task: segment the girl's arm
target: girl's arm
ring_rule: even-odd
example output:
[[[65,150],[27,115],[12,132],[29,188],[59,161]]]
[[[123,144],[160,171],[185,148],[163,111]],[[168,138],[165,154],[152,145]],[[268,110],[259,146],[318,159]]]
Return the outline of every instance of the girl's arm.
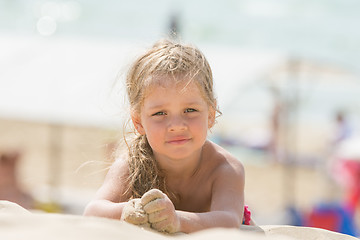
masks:
[[[123,209],[127,202],[117,203],[108,200],[102,199],[93,199],[86,207],[84,213],[85,216],[92,216],[103,217],[107,218],[120,219],[122,214]]]
[[[116,160],[109,170],[106,176],[103,184],[97,192],[94,200],[91,201],[86,207],[84,213],[85,216],[94,216],[112,218],[116,219],[120,219],[124,207],[127,203],[127,200],[124,194],[125,190],[124,186],[126,186],[126,176],[128,173],[127,163],[122,160]]]
[[[231,165],[222,165],[217,171],[215,180],[213,184],[212,193],[211,208],[209,212],[201,213],[195,213],[180,211],[176,211],[180,221],[180,231],[187,233],[193,232],[209,228],[217,227],[234,228],[240,228],[244,210],[244,170],[242,164],[237,160]]]

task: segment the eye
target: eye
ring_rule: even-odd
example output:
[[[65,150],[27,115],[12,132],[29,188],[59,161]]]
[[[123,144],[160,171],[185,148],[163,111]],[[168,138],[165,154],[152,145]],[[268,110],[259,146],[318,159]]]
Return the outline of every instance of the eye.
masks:
[[[197,112],[197,110],[193,108],[187,108],[185,111],[185,113],[196,112]]]
[[[166,113],[162,111],[158,111],[160,112],[157,112],[151,115],[154,116],[161,116],[166,115]]]

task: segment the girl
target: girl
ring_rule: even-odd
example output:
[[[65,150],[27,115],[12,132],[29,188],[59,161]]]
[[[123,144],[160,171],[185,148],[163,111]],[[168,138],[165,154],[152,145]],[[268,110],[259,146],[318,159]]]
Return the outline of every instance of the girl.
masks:
[[[127,94],[130,105],[130,113],[136,136],[128,145],[128,155],[115,161],[108,173],[94,200],[89,203],[85,210],[85,215],[98,216],[124,220],[136,224],[148,224],[154,229],[168,233],[181,232],[188,233],[214,227],[239,228],[243,221],[244,209],[244,167],[238,160],[224,149],[207,139],[208,130],[214,125],[216,116],[219,112],[213,90],[213,82],[211,69],[203,54],[196,48],[166,40],[157,43],[143,55],[137,59],[130,69],[126,81]]]

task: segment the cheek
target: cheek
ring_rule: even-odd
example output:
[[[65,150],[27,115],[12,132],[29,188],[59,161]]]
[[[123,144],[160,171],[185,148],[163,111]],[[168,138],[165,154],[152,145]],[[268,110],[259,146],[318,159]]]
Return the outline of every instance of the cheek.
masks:
[[[147,135],[146,136],[149,144],[152,150],[156,152],[163,148],[164,139],[163,135],[158,132],[152,132]]]
[[[152,123],[151,126],[144,126],[145,128],[146,135],[149,142],[150,143],[155,142],[162,138],[164,130],[164,127],[160,124]]]
[[[200,132],[200,131],[203,132],[207,132],[208,128],[208,123],[207,118],[203,117],[205,118],[199,118],[191,120],[190,123],[192,127],[192,129],[197,131]]]

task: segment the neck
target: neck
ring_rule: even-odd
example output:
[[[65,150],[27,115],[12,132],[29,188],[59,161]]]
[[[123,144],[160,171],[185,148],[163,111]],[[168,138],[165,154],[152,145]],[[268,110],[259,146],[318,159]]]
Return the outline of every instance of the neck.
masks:
[[[177,181],[179,181],[190,178],[195,175],[198,170],[201,161],[202,149],[199,149],[196,153],[191,156],[192,157],[181,159],[171,159],[158,156],[154,156],[159,164],[160,167],[163,171],[167,180],[172,182],[172,180]]]

